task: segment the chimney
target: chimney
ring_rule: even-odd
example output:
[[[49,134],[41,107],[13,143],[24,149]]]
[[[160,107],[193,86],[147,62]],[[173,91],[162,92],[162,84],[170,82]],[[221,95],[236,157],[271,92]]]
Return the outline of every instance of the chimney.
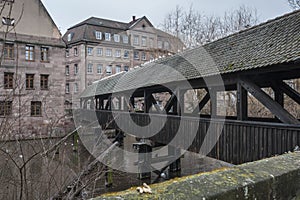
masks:
[[[132,16],[132,20],[135,21],[136,21],[136,16]]]

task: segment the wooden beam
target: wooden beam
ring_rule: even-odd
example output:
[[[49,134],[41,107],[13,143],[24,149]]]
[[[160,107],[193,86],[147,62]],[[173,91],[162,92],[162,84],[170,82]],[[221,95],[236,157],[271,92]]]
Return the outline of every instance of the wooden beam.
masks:
[[[300,95],[297,91],[292,88],[287,84],[285,82],[281,82],[279,85],[280,89],[292,99],[300,105]]]
[[[240,120],[247,120],[248,116],[248,95],[247,91],[243,88],[240,82],[238,82],[237,85],[237,106],[236,104],[237,112],[237,119]]]
[[[107,102],[105,106],[105,110],[111,110],[111,102],[112,98],[110,95],[107,100]]]
[[[200,111],[201,113],[201,111],[208,102],[210,100],[210,96],[208,92],[206,94],[199,103],[198,105],[199,106],[195,108],[193,112],[193,114],[198,114]]]
[[[240,81],[243,88],[244,88],[250,93],[258,100],[275,115],[278,119],[284,123],[289,124],[300,124],[300,122],[295,118],[279,104],[275,101],[261,89],[261,88],[251,81],[245,78],[241,78]]]
[[[209,91],[210,99],[210,110],[211,118],[216,118],[217,114],[217,91],[213,88],[212,87]]]
[[[170,113],[169,112],[171,108],[174,104],[174,102],[176,99],[177,98],[175,94],[173,92],[172,94],[165,106],[164,109],[166,112],[166,113]]]

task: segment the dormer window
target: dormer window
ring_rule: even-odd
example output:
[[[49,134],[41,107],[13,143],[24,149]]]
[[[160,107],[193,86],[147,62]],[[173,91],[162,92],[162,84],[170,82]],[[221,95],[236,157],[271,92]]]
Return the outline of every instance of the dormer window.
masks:
[[[96,31],[95,32],[95,36],[97,40],[101,40],[102,38],[102,32]]]
[[[111,39],[111,34],[109,33],[105,33],[105,39],[106,41],[110,41]]]
[[[70,42],[72,40],[73,34],[74,33],[69,33],[67,36],[67,41]]]

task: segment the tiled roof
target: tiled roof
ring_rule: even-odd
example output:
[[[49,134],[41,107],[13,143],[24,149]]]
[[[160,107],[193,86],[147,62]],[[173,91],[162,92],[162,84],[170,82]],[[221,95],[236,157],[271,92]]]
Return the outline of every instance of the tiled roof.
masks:
[[[98,82],[91,86],[99,88],[103,87],[103,89],[95,91],[97,93],[90,93],[89,88],[83,92],[82,97],[112,93],[113,92],[124,91],[142,87],[179,81],[185,79],[189,80],[204,77],[212,76],[218,74],[222,74],[271,66],[276,64],[287,63],[300,59],[300,11],[296,11],[278,18],[234,34],[202,46],[184,52],[171,57],[169,57],[147,64],[142,67],[132,70],[120,76],[115,76]],[[103,86],[106,84],[111,86],[107,89]],[[113,91],[111,85],[115,85]]]
[[[126,30],[129,26],[131,24],[123,22],[122,22],[106,19],[94,17],[91,17],[86,20],[68,29],[72,29],[76,27],[81,26],[85,24],[90,25],[99,26],[111,28],[116,28]]]

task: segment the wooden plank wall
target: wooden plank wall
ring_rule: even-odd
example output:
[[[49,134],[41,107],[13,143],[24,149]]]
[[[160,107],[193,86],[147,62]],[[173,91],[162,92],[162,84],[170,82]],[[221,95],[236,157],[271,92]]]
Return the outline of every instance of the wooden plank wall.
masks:
[[[224,122],[220,120],[200,119],[193,117],[173,116],[169,115],[165,124],[159,133],[151,137],[152,140],[163,144],[169,144],[178,132],[184,133],[184,140],[177,141],[175,146],[183,148],[189,146],[189,150],[195,152],[199,152],[200,148],[211,143],[215,147],[209,152],[208,156],[234,164],[239,164],[253,161],[281,154],[293,150],[296,145],[300,146],[300,126],[296,126],[277,123],[228,120]],[[130,116],[132,120],[128,121],[128,115],[123,112],[118,112],[115,116],[119,118],[119,121],[128,127],[133,127],[130,123],[135,123],[145,127],[152,121],[158,123],[162,122],[165,116],[156,114],[152,114],[149,118],[149,114],[139,113],[131,113]],[[109,120],[110,124],[109,128],[117,128],[116,124],[111,122],[113,118],[111,111],[96,111],[99,122],[104,127]],[[207,131],[209,127],[213,130],[220,130],[222,131],[219,138],[215,131],[210,134],[210,138],[205,145],[203,142],[207,135]],[[153,134],[154,127],[147,127],[147,128],[144,134]],[[81,114],[82,116],[89,115],[89,112],[96,112],[94,111],[83,111],[87,114]],[[138,130],[129,130],[132,134]],[[190,141],[194,138],[191,146]],[[198,130],[193,130],[196,126]],[[216,145],[213,141],[217,141]],[[195,133],[195,138],[192,134]]]

